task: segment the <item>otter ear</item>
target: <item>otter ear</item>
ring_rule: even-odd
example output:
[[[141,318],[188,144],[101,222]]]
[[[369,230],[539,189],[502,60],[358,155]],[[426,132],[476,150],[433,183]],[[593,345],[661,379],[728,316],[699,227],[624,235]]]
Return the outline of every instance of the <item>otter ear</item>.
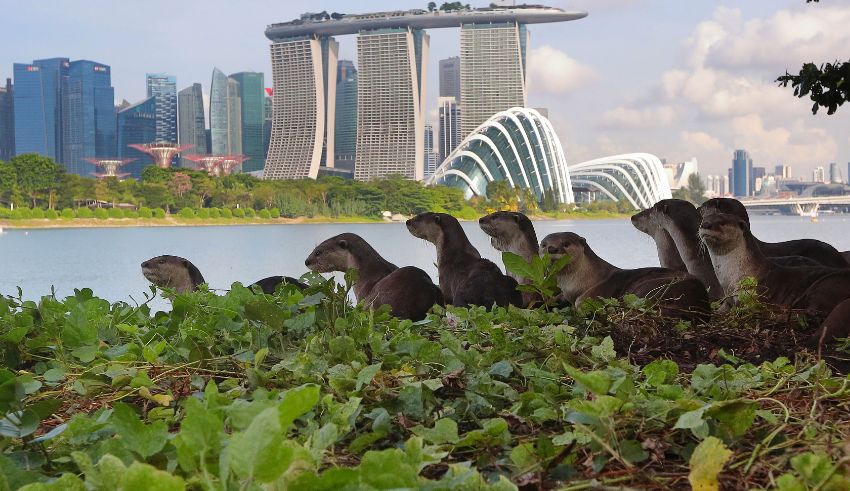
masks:
[[[344,239],[342,239],[337,242],[338,246],[343,249],[347,249],[349,244],[348,245],[348,241]]]
[[[434,215],[434,221],[439,223],[441,220],[441,216],[439,215]]]
[[[520,215],[517,213],[516,213],[512,215],[514,219],[518,224],[520,221]]]
[[[184,258],[181,262],[183,265],[188,267],[189,263],[189,261],[185,259]]]

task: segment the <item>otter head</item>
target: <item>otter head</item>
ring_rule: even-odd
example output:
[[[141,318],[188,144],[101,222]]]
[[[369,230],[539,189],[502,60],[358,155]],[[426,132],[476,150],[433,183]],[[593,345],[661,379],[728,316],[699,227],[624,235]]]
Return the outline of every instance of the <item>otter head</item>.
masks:
[[[649,235],[653,235],[658,229],[657,219],[656,221],[652,215],[652,208],[648,208],[632,216],[631,221],[632,225],[638,230]]]
[[[305,265],[312,271],[322,273],[336,271],[346,271],[357,266],[352,251],[352,245],[363,239],[354,234],[344,233],[328,239],[316,246],[305,261]]]
[[[479,225],[482,230],[491,237],[491,244],[496,250],[515,252],[522,249],[527,243],[536,246],[536,237],[533,226],[529,218],[521,213],[502,211],[497,211],[479,219]]]
[[[687,233],[691,233],[696,234],[699,227],[700,217],[694,205],[688,201],[677,199],[667,199],[657,202],[650,210],[650,215],[659,225],[676,227]]]
[[[578,265],[585,255],[587,247],[586,239],[572,232],[561,232],[547,235],[540,243],[539,252],[541,256],[548,253],[550,257],[555,261],[565,255],[570,256],[570,260],[565,269],[566,272]]]
[[[717,213],[706,216],[702,220],[699,230],[699,234],[700,238],[712,254],[721,255],[727,254],[744,244],[749,233],[749,227],[748,223],[737,216],[732,214]]]
[[[180,293],[194,289],[198,285],[205,282],[198,268],[188,260],[181,257],[170,255],[162,255],[149,259],[141,264],[142,272],[145,278],[156,286],[163,288],[174,288]]]
[[[712,198],[701,205],[698,209],[698,213],[704,218],[710,215],[720,213],[734,215],[749,223],[749,217],[745,207],[739,200],[730,198]]]
[[[426,240],[436,245],[442,244],[445,229],[454,225],[460,228],[459,222],[453,217],[447,214],[430,212],[420,214],[406,221],[406,225],[410,233],[415,237]]]

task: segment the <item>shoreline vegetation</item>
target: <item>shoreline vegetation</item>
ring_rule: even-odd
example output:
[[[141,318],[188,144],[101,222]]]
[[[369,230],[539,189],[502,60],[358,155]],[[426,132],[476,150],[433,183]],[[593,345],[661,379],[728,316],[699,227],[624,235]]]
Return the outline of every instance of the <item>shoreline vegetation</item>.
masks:
[[[84,218],[76,217],[0,219],[0,228],[12,230],[17,229],[86,228],[177,227],[264,225],[319,224],[365,224],[402,223],[404,221],[365,216],[317,216],[264,218],[259,216],[238,218],[187,218],[178,214],[161,217],[143,218],[139,217],[117,218]],[[529,217],[532,221],[568,220],[628,219],[630,214],[598,210],[593,211],[559,212],[537,214]],[[485,214],[464,218],[460,216],[459,221],[475,221]]]
[[[84,288],[65,298],[46,296],[34,300],[0,296],[0,488],[30,491],[57,489],[258,489],[262,486],[295,490],[334,489],[353,482],[367,489],[620,489],[829,490],[850,490],[846,443],[850,437],[847,345],[816,354],[797,345],[806,332],[797,318],[754,301],[715,315],[706,325],[692,325],[661,317],[653,306],[638,298],[588,301],[579,309],[434,308],[425,321],[414,323],[391,317],[386,306],[374,311],[349,303],[349,287],[308,273],[306,291],[284,286],[273,295],[255,294],[238,284],[222,295],[203,289],[183,294],[164,291],[174,309],[157,313],[147,304],[110,303]]]

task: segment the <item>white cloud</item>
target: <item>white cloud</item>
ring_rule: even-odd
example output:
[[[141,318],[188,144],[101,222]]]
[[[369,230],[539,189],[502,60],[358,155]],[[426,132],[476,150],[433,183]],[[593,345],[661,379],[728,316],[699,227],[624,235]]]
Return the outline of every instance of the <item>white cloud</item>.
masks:
[[[701,131],[692,132],[686,131],[682,131],[680,134],[680,138],[687,148],[692,148],[696,150],[719,151],[724,149],[725,147],[719,139],[705,132]]]
[[[794,123],[793,127],[789,129],[783,127],[767,128],[760,116],[754,114],[734,118],[730,125],[734,135],[733,140],[736,146],[746,148],[760,162],[772,163],[779,162],[790,162],[810,165],[829,161],[835,158],[837,151],[837,145],[833,137],[825,129],[808,127],[799,121]]]
[[[676,109],[670,106],[661,106],[639,109],[620,106],[603,114],[602,119],[603,126],[614,128],[633,128],[664,127],[669,126],[674,123],[678,115]]]
[[[554,94],[564,94],[585,86],[597,80],[598,76],[592,68],[577,61],[569,56],[565,52],[548,45],[544,45],[530,50],[528,58],[528,73],[529,87],[536,91]]]

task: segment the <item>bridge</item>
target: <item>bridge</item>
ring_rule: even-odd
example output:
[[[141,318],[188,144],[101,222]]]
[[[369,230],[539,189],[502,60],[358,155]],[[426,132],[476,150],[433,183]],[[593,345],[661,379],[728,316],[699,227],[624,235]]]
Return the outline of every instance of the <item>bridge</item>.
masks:
[[[783,208],[788,207],[794,213],[801,215],[811,215],[816,214],[821,205],[829,205],[850,206],[850,195],[843,195],[841,196],[833,196],[811,197],[801,196],[789,198],[746,199],[740,199],[741,203],[747,208],[756,210],[760,208]]]

